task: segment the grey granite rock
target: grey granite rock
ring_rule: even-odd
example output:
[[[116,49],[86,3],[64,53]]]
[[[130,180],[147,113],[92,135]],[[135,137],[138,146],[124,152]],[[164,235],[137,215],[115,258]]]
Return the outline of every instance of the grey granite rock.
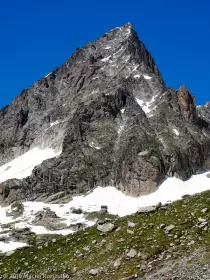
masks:
[[[97,230],[98,230],[104,233],[112,232],[115,228],[115,225],[113,223],[107,222],[109,223],[105,223],[101,225],[97,225]]]
[[[147,213],[152,213],[156,212],[157,208],[154,206],[148,206],[146,207],[141,207],[138,209],[138,213],[144,213],[142,214]]]

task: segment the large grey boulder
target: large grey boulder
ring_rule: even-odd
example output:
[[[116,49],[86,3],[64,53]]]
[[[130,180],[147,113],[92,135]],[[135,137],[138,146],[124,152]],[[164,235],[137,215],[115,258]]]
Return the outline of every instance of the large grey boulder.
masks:
[[[99,274],[99,270],[97,269],[91,269],[89,272],[89,273],[91,276],[95,276]]]
[[[138,213],[143,213],[141,214],[148,213],[152,213],[156,212],[157,208],[154,206],[148,206],[146,207],[141,207],[138,209]]]
[[[97,230],[98,230],[104,233],[112,232],[115,228],[115,225],[113,223],[109,222],[106,223],[97,225]]]
[[[137,255],[137,251],[136,250],[132,248],[132,250],[131,248],[127,254],[127,257],[132,258],[133,258]]]

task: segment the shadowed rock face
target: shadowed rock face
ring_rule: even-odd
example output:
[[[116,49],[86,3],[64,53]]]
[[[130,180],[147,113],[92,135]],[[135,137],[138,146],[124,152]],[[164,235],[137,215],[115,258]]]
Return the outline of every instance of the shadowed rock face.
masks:
[[[176,91],[167,88],[152,57],[138,37],[130,23],[120,28],[115,28],[96,41],[85,46],[81,49],[76,51],[68,61],[44,78],[35,83],[32,87],[24,91],[14,100],[12,104],[2,109],[0,113],[1,132],[0,137],[0,160],[2,165],[33,147],[51,147],[62,151],[61,155],[57,158],[46,160],[39,166],[35,168],[31,176],[21,181],[11,179],[8,184],[13,189],[19,190],[14,193],[20,197],[35,198],[45,193],[54,193],[62,191],[73,194],[86,192],[96,186],[114,185],[128,194],[136,196],[154,192],[166,175],[175,176],[186,179],[200,170],[210,167],[210,151],[209,106],[205,107],[205,117],[201,109],[197,112],[193,95],[184,87]]]

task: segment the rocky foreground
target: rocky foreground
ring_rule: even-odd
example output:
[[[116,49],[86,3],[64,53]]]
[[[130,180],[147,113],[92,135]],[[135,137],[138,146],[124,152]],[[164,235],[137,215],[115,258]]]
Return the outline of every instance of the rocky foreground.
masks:
[[[0,257],[0,276],[5,277],[15,276],[17,280],[24,275],[29,279],[34,275],[40,275],[52,277],[80,280],[95,279],[113,280],[132,279],[147,280],[190,279],[210,279],[210,190],[202,193],[191,196],[187,196],[182,200],[166,205],[159,204],[153,207],[142,208],[136,214],[122,218],[106,214],[92,213],[89,217],[98,219],[97,225],[93,227],[81,230],[74,234],[63,237],[56,235],[43,235],[31,237],[30,246],[18,250],[13,252],[8,252]]]

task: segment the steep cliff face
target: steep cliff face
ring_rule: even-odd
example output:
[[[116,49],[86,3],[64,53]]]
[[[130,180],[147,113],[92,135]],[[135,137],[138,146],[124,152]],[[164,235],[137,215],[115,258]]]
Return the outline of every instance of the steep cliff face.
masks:
[[[0,112],[1,133],[0,138],[0,159],[1,165],[35,147],[55,149],[57,152],[62,151],[59,157],[47,160],[34,169],[31,176],[21,181],[13,180],[6,183],[12,191],[5,197],[11,197],[11,193],[15,193],[13,199],[17,196],[35,198],[45,193],[53,193],[63,190],[69,193],[83,193],[98,185],[104,186],[113,185],[125,192],[135,196],[149,193],[155,191],[166,175],[179,177],[185,179],[200,170],[210,167],[210,134],[208,113],[204,116],[201,111],[197,112],[193,95],[184,87],[176,91],[167,88],[152,57],[138,37],[130,23],[120,28],[116,28],[107,33],[100,39],[76,51],[67,62],[23,92],[8,106]]]
[[[205,105],[201,106],[197,106],[198,113],[200,117],[206,121],[208,123],[210,123],[210,102],[207,102]]]

